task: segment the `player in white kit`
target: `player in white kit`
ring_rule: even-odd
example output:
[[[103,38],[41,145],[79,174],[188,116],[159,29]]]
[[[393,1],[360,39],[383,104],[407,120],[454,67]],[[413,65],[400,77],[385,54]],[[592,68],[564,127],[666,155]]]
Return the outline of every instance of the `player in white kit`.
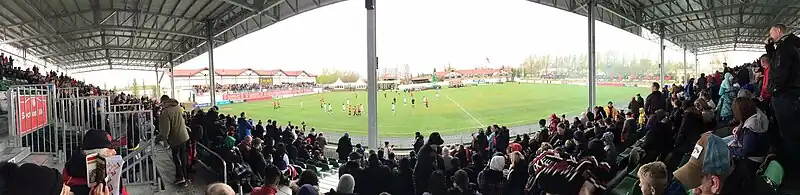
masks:
[[[404,106],[408,105],[407,104],[407,98],[404,96],[403,98]]]
[[[395,103],[391,103],[393,104],[391,105],[392,107],[392,111],[394,115],[395,113]]]

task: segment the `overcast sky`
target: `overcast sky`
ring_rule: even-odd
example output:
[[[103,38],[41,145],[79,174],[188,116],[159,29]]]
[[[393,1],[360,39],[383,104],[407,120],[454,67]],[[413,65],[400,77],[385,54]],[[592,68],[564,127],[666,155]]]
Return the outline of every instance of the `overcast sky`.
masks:
[[[449,63],[456,68],[471,68],[483,66],[519,65],[527,55],[551,54],[556,55],[582,54],[587,52],[587,21],[585,17],[524,0],[485,1],[481,0],[403,0],[399,1],[382,1],[377,5],[378,25],[377,49],[381,67],[393,67],[408,64],[413,72],[428,72]],[[215,65],[217,69],[249,68],[262,69],[306,70],[312,73],[320,73],[323,68],[335,68],[351,70],[366,75],[366,12],[363,7],[363,1],[347,1],[303,13],[219,47],[215,51]],[[650,58],[657,63],[659,53],[658,44],[598,21],[596,31],[598,52],[611,51]],[[91,83],[125,86],[134,78],[145,79],[147,84],[154,82],[155,72],[108,71],[85,73],[76,75]],[[208,66],[208,55],[201,55],[181,65],[175,69],[194,69]],[[729,54],[731,65],[751,61],[758,57],[758,53],[740,52],[736,54]],[[683,61],[683,52],[667,49],[665,57],[668,61]],[[711,56],[700,56],[701,67],[708,65]],[[694,58],[691,54],[687,60],[693,65]],[[492,64],[486,64],[487,57]],[[164,84],[169,82],[166,76]]]

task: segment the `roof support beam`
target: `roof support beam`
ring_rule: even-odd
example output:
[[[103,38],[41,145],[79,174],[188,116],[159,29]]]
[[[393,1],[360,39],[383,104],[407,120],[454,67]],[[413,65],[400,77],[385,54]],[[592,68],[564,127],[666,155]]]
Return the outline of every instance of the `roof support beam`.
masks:
[[[779,7],[782,5],[762,4],[740,3],[738,4],[728,5],[724,6],[714,7],[709,9],[705,9],[694,11],[687,12],[656,18],[654,18],[641,22],[642,25],[654,23],[683,17],[690,16],[698,14],[702,14],[711,13],[722,10],[734,9],[738,9],[744,7]],[[800,6],[796,5],[788,5],[784,7],[791,7],[796,8],[800,7]]]
[[[119,64],[117,65],[112,66],[114,67],[110,67],[106,65],[100,66],[92,66],[75,69],[70,69],[70,74],[74,74],[90,72],[109,70],[120,70],[141,71],[154,71],[153,67],[142,66],[126,64]],[[161,69],[156,69],[157,71],[161,71]]]
[[[230,4],[243,8],[249,10],[253,12],[257,12],[259,9],[254,4],[250,4],[247,0],[221,0],[223,1]]]
[[[98,46],[100,47],[80,48],[75,50],[71,50],[63,52],[53,53],[36,56],[38,58],[45,58],[54,57],[72,54],[102,50],[121,50],[130,51],[149,52],[164,53],[168,53],[181,54],[177,51],[165,50],[152,49],[144,48],[131,48],[125,47],[103,46]]]
[[[202,21],[195,20],[191,18],[180,16],[174,15],[155,12],[150,12],[146,10],[139,10],[133,13],[131,10],[118,8],[108,8],[96,10],[92,9],[82,10],[55,15],[47,17],[43,19],[37,19],[15,23],[4,26],[0,29],[13,28],[19,27],[25,25],[29,25],[48,20],[61,18],[84,14],[91,13],[95,11],[106,12],[113,12],[111,15],[107,16],[104,20],[111,18],[111,16],[119,12],[122,12],[134,14],[137,13],[147,15],[154,15],[158,16],[171,18],[175,18],[188,21],[194,23],[202,23]]]
[[[88,62],[103,60],[123,60],[140,61],[161,62],[166,62],[166,60],[151,59],[143,58],[133,58],[113,57],[101,57],[99,58],[85,59],[73,61],[65,62],[62,63],[61,66],[68,67],[73,64],[78,64]]]
[[[8,44],[35,39],[46,37],[67,35],[91,32],[95,32],[105,30],[129,31],[138,32],[160,33],[165,34],[180,36],[198,39],[206,39],[203,37],[192,34],[175,31],[165,30],[161,29],[141,28],[129,26],[100,25],[99,27],[95,26],[89,26],[84,28],[73,30],[66,32],[57,33],[49,34],[41,34],[33,36],[23,37],[15,39],[12,39],[0,42],[0,44]],[[223,42],[223,40],[215,40],[216,41]]]
[[[763,28],[760,26],[745,24],[741,24],[737,25],[719,26],[717,28],[705,29],[690,31],[682,32],[670,34],[665,35],[668,37],[673,37],[689,35],[693,34],[709,32],[713,32],[718,30],[722,30],[740,28],[759,28],[757,29]]]

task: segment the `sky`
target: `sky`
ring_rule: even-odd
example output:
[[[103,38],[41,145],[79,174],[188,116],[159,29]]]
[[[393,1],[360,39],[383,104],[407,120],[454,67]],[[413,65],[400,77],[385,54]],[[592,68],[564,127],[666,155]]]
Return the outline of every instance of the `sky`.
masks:
[[[486,1],[482,0],[404,0],[400,1],[382,1],[377,4],[377,50],[381,68],[393,68],[408,64],[412,73],[429,72],[449,64],[455,68],[498,67],[505,65],[518,66],[527,55],[556,55],[585,54],[587,50],[587,19],[583,16],[523,0]],[[251,68],[256,69],[305,70],[318,75],[324,68],[346,69],[366,76],[366,11],[363,6],[363,1],[346,1],[303,13],[219,47],[215,51],[215,68],[220,69]],[[650,58],[656,63],[659,58],[658,44],[601,22],[596,23],[596,52],[609,51]],[[134,78],[149,84],[155,82],[156,73],[141,71],[107,70],[72,75],[95,85],[128,86]],[[740,64],[757,58],[761,54],[749,52],[734,52],[727,55],[729,64]],[[204,54],[179,65],[175,69],[195,69],[206,67],[208,63],[208,56]],[[666,61],[683,61],[683,51],[673,51],[669,46],[665,54]],[[710,68],[711,55],[699,55],[701,70]],[[694,65],[694,55],[687,55],[689,65]],[[161,84],[168,84],[168,77],[164,77]]]

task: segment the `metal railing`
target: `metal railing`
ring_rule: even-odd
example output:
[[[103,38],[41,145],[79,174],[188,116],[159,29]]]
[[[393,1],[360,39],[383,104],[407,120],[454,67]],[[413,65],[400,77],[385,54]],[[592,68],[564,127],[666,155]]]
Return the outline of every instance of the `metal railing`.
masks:
[[[227,170],[228,170],[227,163],[224,158],[223,159],[220,155],[201,143],[197,143],[198,149],[202,149],[209,154],[210,154],[219,159],[223,167],[222,175],[223,181],[223,183],[227,183],[228,181],[227,175],[228,177]],[[219,172],[211,167],[201,160],[197,161],[208,170],[213,172],[219,174]],[[200,153],[200,151],[197,152]]]

